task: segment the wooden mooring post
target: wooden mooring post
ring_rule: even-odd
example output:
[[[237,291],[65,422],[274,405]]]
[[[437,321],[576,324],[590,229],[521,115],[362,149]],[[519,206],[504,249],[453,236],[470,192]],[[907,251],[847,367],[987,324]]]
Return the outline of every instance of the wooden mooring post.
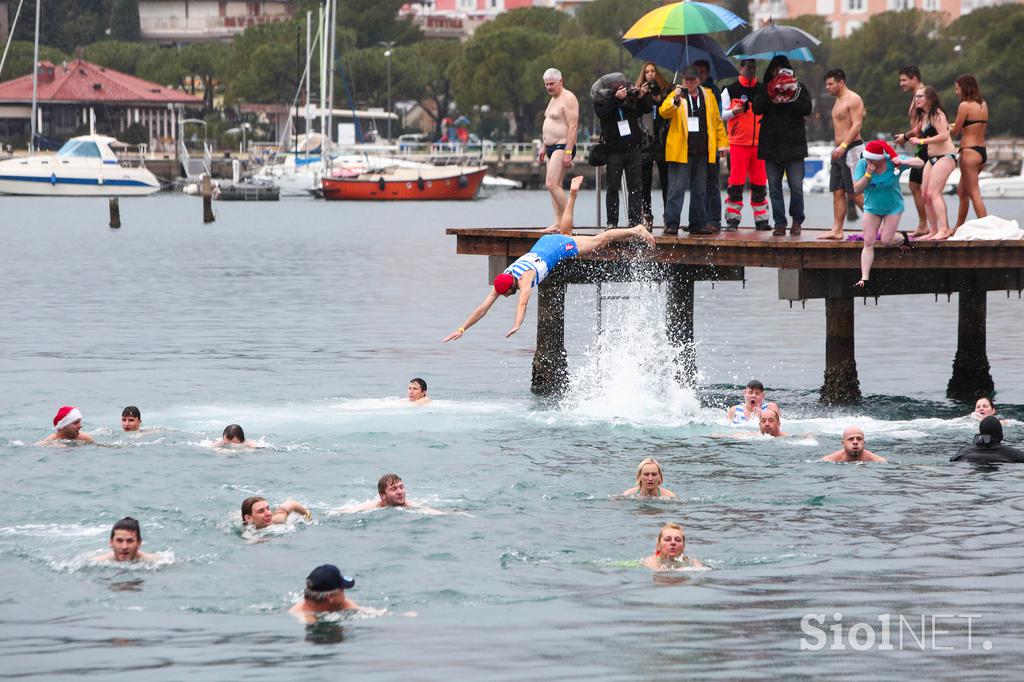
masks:
[[[855,358],[854,313],[854,300],[850,298],[827,298],[825,302],[826,325],[824,382],[820,392],[821,401],[827,404],[851,404],[861,401],[861,394]]]
[[[117,229],[121,227],[119,208],[119,202],[117,197],[113,197],[109,199],[109,227],[113,229]]]
[[[201,188],[203,207],[203,220],[204,224],[212,223],[215,219],[212,208],[212,181],[208,173],[202,176]]]

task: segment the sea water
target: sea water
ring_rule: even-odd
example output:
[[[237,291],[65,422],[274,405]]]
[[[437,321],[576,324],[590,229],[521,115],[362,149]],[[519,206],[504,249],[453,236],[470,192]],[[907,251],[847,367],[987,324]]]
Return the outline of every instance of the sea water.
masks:
[[[880,677],[911,667],[922,677],[992,678],[1019,667],[1024,553],[1024,468],[980,469],[947,461],[978,429],[966,406],[943,398],[955,347],[956,297],[907,296],[857,302],[857,359],[864,404],[831,409],[817,402],[823,372],[824,310],[820,300],[794,306],[778,300],[774,271],[748,269],[746,282],[695,285],[696,383],[680,387],[663,322],[664,291],[654,285],[607,285],[600,321],[593,287],[569,287],[566,336],[571,374],[569,393],[559,401],[537,400],[528,392],[536,318],[507,340],[514,307],[503,300],[458,342],[441,342],[486,295],[485,259],[457,254],[446,226],[540,226],[550,222],[547,194],[521,191],[471,203],[371,204],[284,201],[278,204],[218,204],[216,223],[203,225],[197,199],[170,195],[121,201],[122,229],[107,229],[105,200],[0,198],[0,459],[3,465],[0,519],[0,656],[5,677],[118,679],[385,679],[746,678],[838,675]],[[1024,442],[1023,302],[995,291],[988,298],[988,349],[1008,442]],[[357,582],[349,596],[364,605],[417,616],[333,617],[308,628],[287,615],[311,568],[334,562]],[[760,378],[783,410],[784,439],[745,438],[723,418],[750,378]],[[652,551],[659,526],[672,520],[686,526],[687,551],[713,570],[656,577],[637,563]],[[241,531],[239,502],[255,494],[304,502],[314,515],[262,533]],[[114,521],[127,514],[139,519],[152,565],[95,565]],[[338,508],[374,498],[379,476],[399,472],[411,499],[454,514],[435,516],[396,510],[339,515]],[[61,404],[78,405],[100,447],[41,448],[31,444],[49,433],[52,415]],[[819,462],[852,423],[864,427],[869,448],[890,459],[886,465],[832,465]],[[622,500],[641,458],[658,458],[677,501]],[[216,450],[208,446],[227,423],[240,423],[259,448]],[[434,403],[412,408],[402,395],[411,377],[425,377]],[[120,409],[138,404],[146,430],[134,436],[119,431]],[[874,644],[863,653],[851,647],[847,632],[859,622],[873,626]],[[828,198],[808,197],[808,225],[825,225],[832,209]],[[992,201],[991,213],[1021,219],[1021,202]],[[578,223],[592,222],[593,193],[582,193]],[[814,651],[818,638],[800,623],[819,623],[828,645]],[[884,616],[890,617],[892,650],[880,649]]]

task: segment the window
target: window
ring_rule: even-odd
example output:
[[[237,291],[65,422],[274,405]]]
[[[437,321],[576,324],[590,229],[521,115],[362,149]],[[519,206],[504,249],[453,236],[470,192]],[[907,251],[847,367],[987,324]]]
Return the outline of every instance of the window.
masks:
[[[922,9],[925,11],[931,11],[929,12],[939,11],[940,7],[939,4],[939,0],[922,0]]]
[[[915,8],[915,0],[889,0],[888,5],[889,10],[900,11],[911,10]]]
[[[821,16],[828,16],[835,13],[835,0],[816,0],[816,13]]]
[[[864,13],[866,10],[866,0],[844,0],[845,12],[850,13]]]

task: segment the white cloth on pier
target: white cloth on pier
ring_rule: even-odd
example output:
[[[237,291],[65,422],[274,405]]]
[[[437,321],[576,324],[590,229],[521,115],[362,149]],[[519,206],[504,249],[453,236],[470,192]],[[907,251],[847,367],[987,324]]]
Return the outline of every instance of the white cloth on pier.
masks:
[[[959,227],[949,241],[960,240],[1016,240],[1024,238],[1024,230],[1021,230],[1016,220],[1008,220],[990,215],[989,216],[968,221]]]

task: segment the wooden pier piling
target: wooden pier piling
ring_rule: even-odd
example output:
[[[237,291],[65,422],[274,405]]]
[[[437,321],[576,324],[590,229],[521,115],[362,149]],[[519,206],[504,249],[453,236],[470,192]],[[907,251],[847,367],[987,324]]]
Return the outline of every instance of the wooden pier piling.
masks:
[[[869,291],[853,288],[859,277],[861,244],[817,241],[820,231],[805,229],[802,236],[774,238],[768,233],[745,229],[710,236],[657,237],[657,247],[643,255],[648,264],[641,268],[634,267],[635,246],[618,243],[585,259],[575,259],[560,264],[540,288],[538,335],[532,386],[535,392],[551,395],[559,392],[569,369],[564,346],[564,285],[638,281],[667,283],[666,324],[670,340],[680,349],[679,364],[685,376],[693,373],[694,283],[699,280],[742,280],[744,267],[777,268],[780,300],[825,299],[825,362],[821,401],[838,405],[859,402],[861,395],[855,355],[854,298],[915,294],[959,294],[958,347],[946,396],[970,401],[977,390],[995,391],[986,352],[986,291],[1024,291],[1024,241],[919,242],[909,253],[893,248],[877,248]],[[529,249],[542,233],[538,230],[511,228],[451,228],[446,232],[457,237],[457,253],[490,256],[490,279]],[[594,235],[596,228],[577,228],[577,233]]]
[[[117,197],[113,197],[109,199],[109,227],[113,229],[119,229],[121,225],[119,210],[119,201]]]
[[[958,297],[958,343],[952,366],[952,375],[948,383],[946,394],[949,398],[964,401],[973,401],[978,391],[984,391],[990,395],[994,394],[994,385],[987,356],[986,341],[987,292],[983,289],[972,287],[960,290]]]
[[[861,401],[861,394],[855,359],[854,310],[854,299],[845,298],[829,298],[825,299],[826,325],[824,382],[820,392],[821,401],[827,404],[852,404]]]

